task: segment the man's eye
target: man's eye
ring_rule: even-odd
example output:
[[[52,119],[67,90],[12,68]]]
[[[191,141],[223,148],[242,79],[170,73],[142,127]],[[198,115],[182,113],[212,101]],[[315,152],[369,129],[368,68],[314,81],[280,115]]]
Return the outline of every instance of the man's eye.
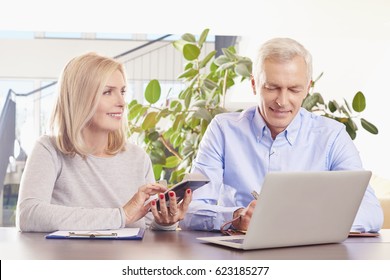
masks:
[[[291,92],[295,93],[299,93],[302,91],[299,89],[290,89]]]

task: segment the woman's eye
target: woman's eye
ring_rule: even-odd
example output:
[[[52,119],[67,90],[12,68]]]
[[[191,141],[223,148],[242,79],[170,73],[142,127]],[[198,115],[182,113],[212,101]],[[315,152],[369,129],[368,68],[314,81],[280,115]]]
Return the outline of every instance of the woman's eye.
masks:
[[[123,95],[127,94],[126,93],[126,90],[122,90],[121,93]]]
[[[111,91],[107,91],[103,92],[103,95],[107,95],[111,94]]]

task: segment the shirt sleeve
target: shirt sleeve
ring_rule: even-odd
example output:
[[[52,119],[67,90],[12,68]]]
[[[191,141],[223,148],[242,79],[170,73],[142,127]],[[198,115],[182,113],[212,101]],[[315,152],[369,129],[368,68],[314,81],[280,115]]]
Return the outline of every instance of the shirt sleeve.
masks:
[[[338,134],[330,151],[330,170],[356,170],[363,169],[359,153],[350,137],[346,131],[343,128]],[[383,222],[383,214],[382,209],[373,189],[369,184],[362,200],[361,204],[352,226],[352,231],[367,232],[377,232],[381,229]]]
[[[193,198],[184,220],[180,222],[180,227],[184,229],[199,230],[219,230],[222,224],[226,221],[232,219],[233,212],[240,207],[226,207],[218,205],[221,188],[223,183],[224,161],[224,146],[225,141],[221,127],[218,122],[218,118],[214,118],[207,128],[200,145],[192,170],[193,173],[201,173],[210,179],[210,183],[198,189],[193,192]]]

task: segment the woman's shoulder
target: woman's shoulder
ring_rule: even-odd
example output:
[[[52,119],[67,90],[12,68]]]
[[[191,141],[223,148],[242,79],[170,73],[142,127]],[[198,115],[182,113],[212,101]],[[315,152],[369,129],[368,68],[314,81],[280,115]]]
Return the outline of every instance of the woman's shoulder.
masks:
[[[36,146],[40,146],[44,148],[53,152],[57,151],[56,150],[56,146],[54,137],[47,135],[43,135],[39,137],[36,142]]]
[[[133,143],[129,141],[128,141],[126,145],[126,149],[125,149],[124,153],[132,157],[133,158],[143,158],[148,157],[148,155],[144,149],[138,145]]]

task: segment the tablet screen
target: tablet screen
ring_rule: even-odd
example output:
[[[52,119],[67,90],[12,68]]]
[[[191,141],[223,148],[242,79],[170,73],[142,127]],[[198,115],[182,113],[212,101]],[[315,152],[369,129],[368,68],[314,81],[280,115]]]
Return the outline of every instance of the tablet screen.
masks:
[[[185,193],[187,189],[191,189],[191,191],[193,191],[203,186],[209,182],[209,180],[185,180],[175,185],[171,188],[170,188],[164,193],[165,195],[165,199],[167,203],[167,206],[169,206],[169,196],[168,192],[170,191],[174,191],[176,195],[177,201],[179,203],[183,200]],[[159,200],[157,200],[157,209],[160,210]]]

